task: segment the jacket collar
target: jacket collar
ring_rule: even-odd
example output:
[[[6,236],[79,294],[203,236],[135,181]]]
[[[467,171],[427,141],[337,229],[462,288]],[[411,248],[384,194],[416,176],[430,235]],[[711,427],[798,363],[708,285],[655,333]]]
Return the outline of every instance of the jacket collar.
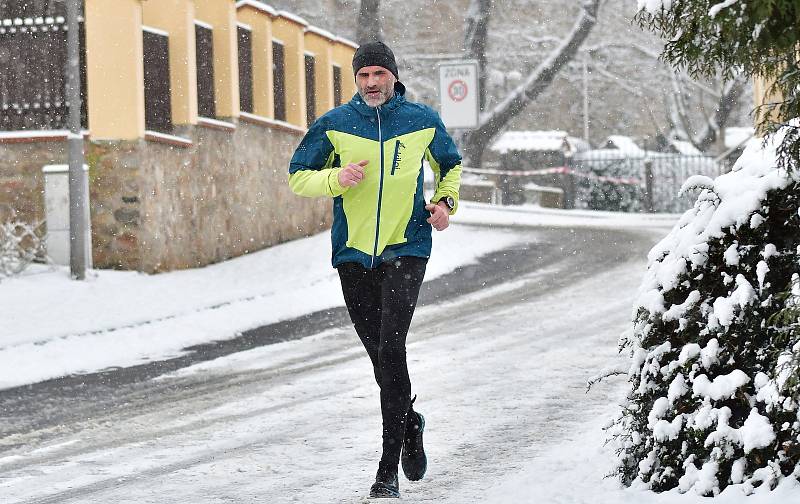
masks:
[[[394,86],[394,96],[385,103],[380,106],[382,111],[392,111],[398,108],[406,101],[404,96],[406,89],[404,85],[401,82],[397,81]],[[371,107],[366,104],[357,92],[350,101],[349,104],[358,111],[361,115],[372,117],[375,113],[375,107]]]

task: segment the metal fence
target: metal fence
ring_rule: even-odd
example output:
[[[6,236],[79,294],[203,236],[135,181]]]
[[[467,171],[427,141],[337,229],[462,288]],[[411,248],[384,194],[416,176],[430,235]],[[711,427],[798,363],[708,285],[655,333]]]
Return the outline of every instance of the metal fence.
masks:
[[[67,30],[64,1],[52,0],[0,0],[0,130],[65,129],[69,105],[65,93],[67,50]],[[81,22],[81,65],[82,97],[86,95],[86,70],[83,26]],[[81,112],[82,122],[86,127],[86,107],[84,98]]]
[[[679,196],[678,192],[684,181],[692,175],[704,175],[714,178],[724,171],[723,164],[708,156],[698,155],[687,155],[644,152],[621,156],[617,150],[594,150],[575,155],[568,163],[576,178],[574,204],[576,208],[626,211],[681,212],[691,207],[695,201],[693,195]]]

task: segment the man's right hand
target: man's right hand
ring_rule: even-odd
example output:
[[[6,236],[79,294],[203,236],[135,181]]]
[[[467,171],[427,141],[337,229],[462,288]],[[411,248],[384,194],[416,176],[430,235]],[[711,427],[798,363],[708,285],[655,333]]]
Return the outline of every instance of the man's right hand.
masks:
[[[362,181],[365,175],[364,167],[368,164],[368,160],[363,160],[357,163],[350,163],[338,173],[338,178],[339,184],[343,187],[351,187],[356,185]]]

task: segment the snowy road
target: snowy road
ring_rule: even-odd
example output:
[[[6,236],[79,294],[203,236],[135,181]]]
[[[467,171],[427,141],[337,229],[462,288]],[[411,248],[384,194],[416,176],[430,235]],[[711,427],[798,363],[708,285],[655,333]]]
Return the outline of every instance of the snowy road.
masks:
[[[4,417],[14,428],[7,431],[0,450],[0,501],[7,503],[91,503],[364,502],[379,456],[380,413],[370,365],[351,328],[337,318],[316,321],[319,331],[311,336],[234,353],[159,375],[153,365],[141,376],[107,373],[82,382],[68,380],[43,387],[15,390],[16,398],[3,394]],[[419,410],[426,415],[429,471],[423,482],[400,481],[404,500],[411,502],[506,502],[494,484],[514,475],[544,452],[574,439],[578,431],[607,412],[620,392],[620,383],[602,384],[585,395],[586,378],[617,360],[616,340],[628,323],[631,303],[644,269],[646,253],[664,230],[518,229],[527,235],[528,246],[487,258],[479,267],[459,270],[426,287],[425,305],[418,310],[409,338],[410,372]]]

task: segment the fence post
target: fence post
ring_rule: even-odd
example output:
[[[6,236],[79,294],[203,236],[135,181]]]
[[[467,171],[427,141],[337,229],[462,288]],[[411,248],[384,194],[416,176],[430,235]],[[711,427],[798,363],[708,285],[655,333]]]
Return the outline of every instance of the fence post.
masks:
[[[645,210],[649,213],[654,213],[655,211],[653,192],[654,181],[653,166],[652,160],[646,160],[644,164],[645,170]]]

